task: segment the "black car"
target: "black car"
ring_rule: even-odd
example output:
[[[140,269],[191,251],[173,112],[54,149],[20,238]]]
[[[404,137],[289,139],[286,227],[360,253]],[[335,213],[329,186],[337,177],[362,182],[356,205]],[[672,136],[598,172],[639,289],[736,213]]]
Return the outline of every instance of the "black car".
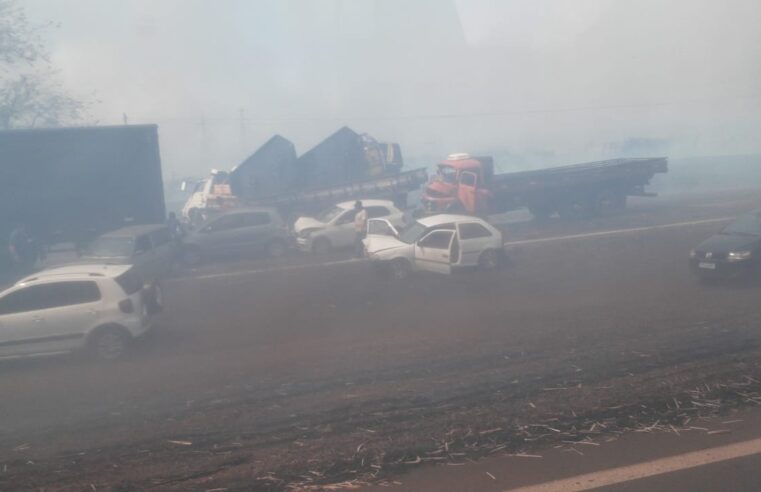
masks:
[[[693,272],[705,278],[718,277],[731,277],[754,274],[760,271],[761,261],[761,210],[754,210],[740,216],[732,223],[725,227],[722,231],[699,244],[690,254],[690,266]]]

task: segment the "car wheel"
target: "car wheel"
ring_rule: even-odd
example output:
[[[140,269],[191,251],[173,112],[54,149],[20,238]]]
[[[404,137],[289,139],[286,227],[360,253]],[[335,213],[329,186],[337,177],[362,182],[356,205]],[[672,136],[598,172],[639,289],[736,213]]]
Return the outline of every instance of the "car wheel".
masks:
[[[147,299],[146,299],[148,310],[150,314],[155,314],[162,311],[164,307],[163,289],[159,282],[154,282],[149,288],[147,292]]]
[[[123,329],[116,327],[105,327],[96,332],[90,343],[92,354],[96,359],[105,361],[117,359],[124,355],[129,346],[130,338],[125,333]]]
[[[398,258],[391,261],[389,265],[389,271],[390,275],[393,280],[402,280],[408,277],[411,272],[411,265],[406,259]]]
[[[286,245],[282,240],[276,239],[269,244],[268,249],[269,256],[277,258],[283,256],[286,250]]]
[[[186,246],[182,253],[182,259],[185,264],[192,266],[198,265],[201,262],[202,258],[201,252],[199,248],[195,246]]]
[[[481,270],[488,271],[497,269],[500,265],[500,260],[501,258],[499,252],[496,250],[487,250],[482,252],[479,258],[478,265]]]
[[[313,241],[312,248],[312,253],[319,255],[325,254],[330,251],[331,245],[330,241],[326,238],[321,237],[317,238]]]

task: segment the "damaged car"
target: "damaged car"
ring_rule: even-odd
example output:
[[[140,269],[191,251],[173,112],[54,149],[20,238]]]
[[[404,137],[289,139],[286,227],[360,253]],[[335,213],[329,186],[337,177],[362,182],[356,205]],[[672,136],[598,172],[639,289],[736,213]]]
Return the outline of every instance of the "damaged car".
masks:
[[[368,224],[368,235],[363,241],[367,258],[374,262],[379,272],[390,275],[393,279],[403,279],[413,272],[422,271],[449,274],[458,269],[477,267],[483,270],[494,270],[500,266],[504,257],[502,232],[484,220],[477,217],[461,215],[442,214],[419,219],[401,232],[387,219],[369,219]]]

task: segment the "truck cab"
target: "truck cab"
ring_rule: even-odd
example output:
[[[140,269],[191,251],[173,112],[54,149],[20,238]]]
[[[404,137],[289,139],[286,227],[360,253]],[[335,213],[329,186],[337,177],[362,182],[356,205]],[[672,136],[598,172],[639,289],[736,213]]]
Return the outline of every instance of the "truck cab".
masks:
[[[443,212],[476,214],[488,212],[488,202],[491,195],[489,187],[493,173],[493,163],[490,157],[472,157],[467,154],[451,154],[446,160],[438,163],[436,173],[425,187],[421,201],[426,210],[431,213]]]
[[[188,222],[195,224],[200,223],[209,212],[221,212],[237,206],[237,198],[232,194],[229,183],[229,173],[213,170],[209,177],[195,183],[192,193],[185,204],[182,211],[182,217]],[[182,184],[187,187],[187,182]]]

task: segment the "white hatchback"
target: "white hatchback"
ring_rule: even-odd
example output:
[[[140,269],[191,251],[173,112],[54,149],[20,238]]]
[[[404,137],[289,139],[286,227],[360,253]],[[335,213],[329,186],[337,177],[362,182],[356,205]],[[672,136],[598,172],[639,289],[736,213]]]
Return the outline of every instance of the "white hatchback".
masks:
[[[18,282],[0,294],[0,358],[10,358],[65,353],[88,348],[94,357],[106,360],[118,358],[125,352],[131,341],[147,332],[151,326],[151,314],[140,277],[131,270],[129,265],[72,265],[39,272]]]
[[[394,278],[403,278],[413,271],[428,271],[447,274],[460,267],[479,267],[486,270],[498,268],[502,260],[504,252],[502,235],[500,231],[482,219],[472,216],[441,214],[420,219],[400,233],[391,223],[383,219],[375,219],[368,221],[368,233],[364,243],[366,256],[384,271],[389,271]]]
[[[293,224],[299,250],[320,254],[334,248],[344,248],[352,246],[355,240],[354,219],[356,212],[354,208],[355,201],[346,201],[324,210],[315,217],[301,217]],[[391,200],[361,200],[369,219],[378,218],[384,218],[397,227],[404,224],[404,212],[397,208]]]

